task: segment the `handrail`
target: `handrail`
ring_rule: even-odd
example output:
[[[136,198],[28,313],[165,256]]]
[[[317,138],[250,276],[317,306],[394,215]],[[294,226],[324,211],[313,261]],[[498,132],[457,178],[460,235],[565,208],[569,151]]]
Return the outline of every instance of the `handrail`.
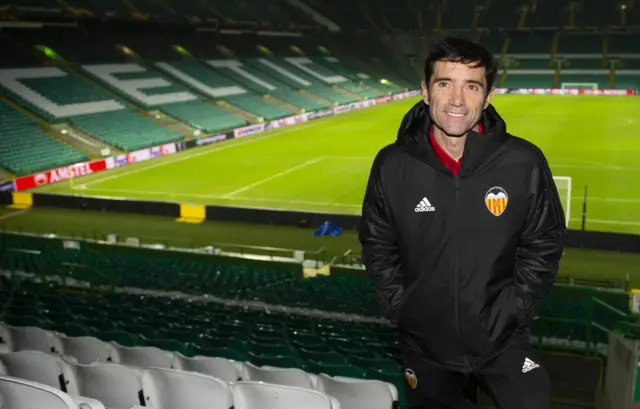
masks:
[[[5,230],[0,225],[0,234],[5,234],[23,236],[34,236],[42,238],[53,238],[46,236],[55,235],[54,239],[69,240],[76,240],[88,242],[94,241],[105,242],[105,239],[100,240],[96,238],[91,238],[83,234],[76,236],[74,231],[65,229],[56,229],[51,232],[33,232],[9,230]],[[198,245],[194,245],[190,248],[211,246],[218,247],[232,247],[240,249],[259,250],[269,252],[288,252],[292,253],[298,251],[304,252],[309,255],[320,255],[325,249],[324,247],[314,250],[308,250],[263,246],[232,243],[208,242]],[[195,244],[191,240],[150,236],[131,236],[143,242],[151,242],[160,243],[164,242],[183,243]],[[122,235],[128,238],[130,235]],[[67,236],[63,234],[72,234]]]

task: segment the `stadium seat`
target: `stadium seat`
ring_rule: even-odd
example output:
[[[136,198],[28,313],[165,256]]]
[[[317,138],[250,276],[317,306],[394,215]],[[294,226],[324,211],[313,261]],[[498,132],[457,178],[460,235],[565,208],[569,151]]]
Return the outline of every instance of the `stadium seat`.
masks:
[[[146,367],[172,368],[173,352],[165,351],[155,347],[142,346],[136,347],[128,347],[112,342],[115,354],[111,357],[113,362],[129,366]]]
[[[111,361],[111,355],[112,349],[108,348],[108,344],[97,338],[89,336],[77,337],[70,337],[62,336],[60,339],[63,353],[75,357],[80,364],[89,364],[93,362],[107,362]]]
[[[179,353],[175,353],[172,365],[173,368],[183,370],[201,373],[215,377],[229,383],[238,381],[241,377],[241,372],[233,362],[223,358],[215,357],[196,356],[194,357],[186,357]]]
[[[144,407],[144,398],[140,374],[133,369],[122,365],[114,364],[94,363],[90,365],[75,365],[74,367],[78,381],[80,395],[84,397],[95,399],[103,403],[108,409],[129,409],[133,408],[138,409]]]
[[[66,393],[77,403],[87,409],[104,409],[104,405],[100,402],[96,400],[79,396],[78,386],[76,376],[72,364],[78,362],[72,357],[65,357],[53,354],[49,354],[38,351],[21,351],[8,354],[0,355],[0,362],[2,369],[2,373],[6,375],[42,384],[59,390]]]
[[[40,409],[79,409],[79,405],[73,401],[73,399],[64,393],[54,388],[34,382],[7,376],[0,376],[0,402],[3,409],[23,409],[27,408]]]
[[[392,409],[398,400],[398,395],[396,387],[391,384],[374,380],[366,380],[341,377],[331,377],[325,374],[319,374],[318,379],[317,390],[336,398],[340,403],[341,409]]]
[[[59,362],[52,356],[46,353],[38,351],[21,351],[0,355],[0,360],[3,374],[40,383],[66,392],[66,385],[64,382],[63,372]]]
[[[234,399],[234,409],[298,409],[302,407],[306,409],[340,409],[339,403],[336,399],[319,392],[309,389],[250,381],[241,381],[231,386]]]
[[[314,388],[312,380],[306,372],[296,368],[284,368],[269,366],[265,366],[259,367],[249,362],[245,364],[247,376],[247,380],[256,381],[274,384],[291,386],[310,389]]]
[[[187,409],[228,409],[233,407],[233,397],[228,385],[224,382],[211,376],[199,373],[187,372],[171,369],[147,368],[142,370],[142,384],[145,406],[156,409],[174,408]]]
[[[31,350],[35,350],[49,353],[50,352],[60,352],[55,350],[54,336],[51,332],[38,327],[14,327],[6,325],[5,326],[9,334],[7,343],[10,351]]]

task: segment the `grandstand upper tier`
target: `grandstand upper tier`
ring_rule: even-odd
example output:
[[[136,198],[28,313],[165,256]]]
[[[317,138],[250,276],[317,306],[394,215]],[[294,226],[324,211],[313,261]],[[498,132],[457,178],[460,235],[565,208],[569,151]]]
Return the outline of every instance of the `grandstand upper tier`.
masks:
[[[85,30],[77,27],[49,27],[33,30],[8,28],[0,36],[0,44],[8,50],[0,68],[0,89],[7,103],[3,111],[39,119],[45,126],[37,132],[38,137],[67,148],[66,154],[46,164],[58,166],[89,159],[87,155],[55,140],[48,127],[53,125],[61,126],[70,137],[64,140],[74,146],[76,138],[95,141],[116,151],[128,151],[192,137],[223,132],[246,125],[396,93],[407,89],[407,83],[380,83],[381,78],[347,65],[334,56],[323,54],[318,43],[309,40],[297,41],[295,47],[287,46],[288,41],[272,39],[263,42],[254,36],[239,42],[235,40],[205,41],[207,37],[196,30],[180,28],[170,29],[163,35],[149,27],[141,26],[137,31],[126,27],[110,26]],[[27,145],[21,145],[24,152],[22,164],[18,166],[6,155],[0,156],[0,166],[18,175],[40,170],[44,164],[23,165],[32,156]],[[12,121],[12,134],[32,133],[34,126]],[[269,47],[283,51],[274,54]]]

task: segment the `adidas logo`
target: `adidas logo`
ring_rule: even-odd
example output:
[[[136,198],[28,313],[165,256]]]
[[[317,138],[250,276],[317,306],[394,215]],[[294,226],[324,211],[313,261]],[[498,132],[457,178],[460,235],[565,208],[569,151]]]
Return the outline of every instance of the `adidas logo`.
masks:
[[[525,360],[522,368],[522,372],[525,373],[526,373],[536,368],[539,368],[540,366],[528,358],[525,358]]]
[[[431,212],[435,211],[435,206],[434,208],[425,196],[417,205],[415,209],[415,212]]]

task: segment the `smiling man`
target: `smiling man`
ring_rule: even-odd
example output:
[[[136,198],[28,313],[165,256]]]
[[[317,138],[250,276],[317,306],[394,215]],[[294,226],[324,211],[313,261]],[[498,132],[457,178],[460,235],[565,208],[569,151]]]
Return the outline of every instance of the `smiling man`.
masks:
[[[536,146],[507,132],[506,124],[490,103],[497,68],[490,52],[476,43],[461,38],[446,38],[434,46],[425,63],[425,76],[422,86],[423,98],[403,118],[396,141],[379,152],[373,163],[363,203],[360,232],[363,260],[368,275],[372,278],[383,313],[398,328],[407,382],[429,409],[455,409],[463,407],[463,386],[472,377],[501,409],[549,409],[550,381],[539,356],[529,346],[530,326],[535,314],[535,302],[547,294],[555,279],[566,238],[564,213],[545,156]]]

